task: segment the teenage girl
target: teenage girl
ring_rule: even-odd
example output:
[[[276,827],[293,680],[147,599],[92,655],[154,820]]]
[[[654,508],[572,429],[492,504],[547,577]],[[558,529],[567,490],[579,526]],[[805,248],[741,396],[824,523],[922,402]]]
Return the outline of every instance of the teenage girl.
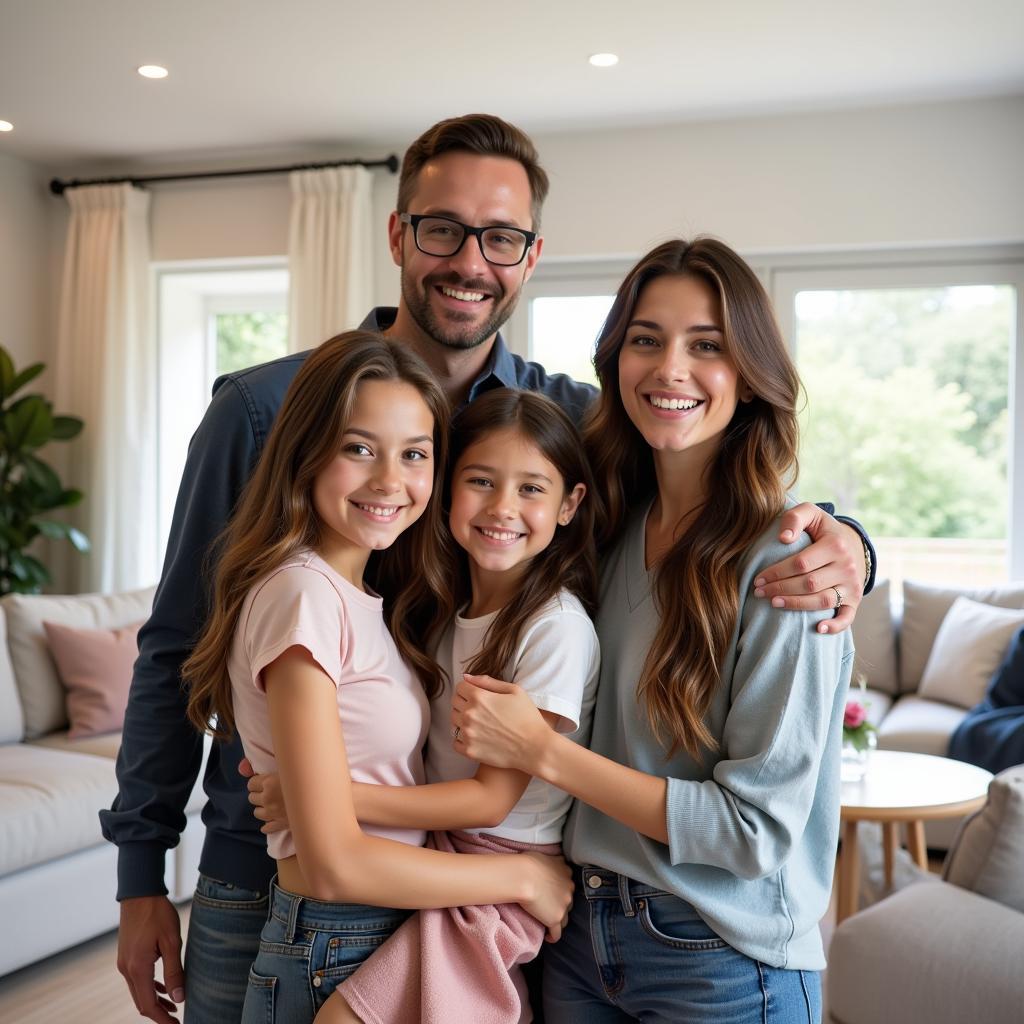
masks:
[[[783,1024],[819,1021],[823,952],[818,924],[828,905],[838,836],[841,721],[853,655],[849,633],[822,634],[823,611],[788,614],[753,596],[754,580],[784,553],[776,538],[796,463],[798,379],[764,290],[747,264],[721,241],[666,242],[642,258],[620,287],[594,356],[602,390],[586,429],[599,487],[607,504],[598,631],[603,668],[589,751],[546,728],[518,687],[480,676],[457,684],[452,721],[459,731],[455,746],[468,757],[541,777],[579,799],[566,827],[565,853],[577,866],[577,895],[563,939],[545,956],[544,999],[546,1019],[562,1024],[642,1021]]]
[[[456,614],[439,611],[437,657],[449,681],[434,701],[426,759],[428,785],[419,787],[355,786],[355,807],[361,821],[396,827],[444,828],[430,839],[435,848],[485,854],[529,851],[557,852],[571,797],[518,771],[481,766],[452,750],[451,685],[466,671],[498,673],[516,681],[549,729],[586,742],[600,663],[592,619],[596,588],[594,534],[595,516],[590,473],[577,430],[557,405],[537,394],[499,389],[478,398],[455,419],[449,495],[449,530],[457,545]],[[532,1019],[519,965],[537,956],[545,931],[517,906],[478,906],[423,912],[409,919],[325,1004],[316,1024],[361,1020],[370,1024],[448,1024],[465,1021],[511,1024]],[[281,815],[263,780],[263,814]]]
[[[248,758],[261,771],[276,771],[290,811],[290,828],[271,836],[267,847],[279,865],[259,954],[251,971],[242,1020],[308,1024],[336,984],[405,920],[407,909],[501,902],[518,903],[556,933],[570,899],[567,872],[559,858],[537,855],[472,858],[420,848],[426,833],[414,825],[359,828],[352,797],[356,782],[411,786],[424,782],[421,752],[429,721],[428,696],[440,692],[442,672],[424,652],[422,632],[437,604],[449,600],[438,503],[429,501],[443,471],[448,425],[447,399],[424,365],[403,346],[374,334],[355,332],[332,338],[307,359],[290,388],[251,481],[229,526],[216,574],[213,613],[183,672],[190,688],[189,714],[196,726],[222,736],[237,728]],[[376,551],[374,577],[383,597],[364,586],[364,570]]]

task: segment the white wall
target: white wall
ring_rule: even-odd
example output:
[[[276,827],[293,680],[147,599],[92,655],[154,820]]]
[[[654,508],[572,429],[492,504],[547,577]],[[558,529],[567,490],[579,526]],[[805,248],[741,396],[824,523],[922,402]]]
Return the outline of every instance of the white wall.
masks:
[[[1024,205],[1020,184],[1024,159],[1024,96],[1008,98],[682,124],[621,130],[535,136],[552,184],[544,222],[545,259],[639,254],[655,242],[674,234],[715,233],[743,251],[896,245],[960,244],[1024,240]],[[154,187],[152,239],[155,260],[280,255],[286,251],[289,191],[284,177],[175,184]],[[374,259],[378,303],[394,303],[398,277],[386,248],[386,220],[394,202],[398,177],[375,170],[375,212],[378,246]],[[409,140],[399,139],[389,148],[400,154]],[[364,151],[375,156],[390,149],[377,146]]]
[[[56,201],[47,191],[48,173],[41,167],[0,153],[0,343],[10,351],[18,369],[36,360],[49,361],[54,347],[52,336],[56,330],[55,304],[59,283],[50,279],[50,206]],[[52,373],[48,371],[37,386],[52,389]]]

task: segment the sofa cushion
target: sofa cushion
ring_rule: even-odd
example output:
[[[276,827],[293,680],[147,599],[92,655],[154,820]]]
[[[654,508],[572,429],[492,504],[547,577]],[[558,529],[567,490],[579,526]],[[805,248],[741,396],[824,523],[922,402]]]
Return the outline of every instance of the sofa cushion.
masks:
[[[987,802],[982,809],[964,821],[944,866],[943,876],[945,880],[1024,913],[1024,871],[1020,865],[1024,846],[1024,766],[1015,766],[998,775],[990,784]]]
[[[1024,610],[1001,608],[959,596],[950,607],[937,633],[917,691],[920,697],[940,701],[970,709],[983,699],[990,680],[1006,654],[1012,637],[1024,623]]]
[[[967,713],[964,709],[910,695],[899,698],[882,722],[878,732],[878,745],[880,749],[946,756],[950,737]]]
[[[58,731],[28,742],[34,746],[102,757],[115,761],[120,748],[121,738],[120,732],[108,733],[72,739],[67,731]]]
[[[22,703],[26,737],[35,738],[65,727],[67,721],[64,689],[49,651],[42,623],[46,621],[82,628],[115,628],[147,618],[151,609],[154,587],[116,595],[43,596],[10,594],[0,599],[7,621],[9,650]]]
[[[0,746],[0,876],[103,842],[98,817],[99,809],[110,805],[117,789],[113,761],[105,758],[46,749],[28,744]]]
[[[890,586],[888,580],[877,581],[871,593],[865,596],[859,605],[852,629],[856,652],[852,678],[856,683],[862,676],[870,688],[897,696],[900,692],[896,644],[896,634],[890,602]]]
[[[903,585],[903,611],[899,642],[900,679],[902,692],[912,692],[917,690],[936,635],[944,618],[957,597],[962,595],[983,603],[1006,608],[1024,609],[1024,585],[979,589],[933,587],[907,580]]]
[[[24,734],[24,719],[22,711],[21,700],[10,659],[7,643],[6,618],[0,610],[0,743],[15,743],[20,741]]]
[[[137,636],[141,621],[114,629],[80,629],[44,620],[46,637],[62,683],[67,689],[66,707],[70,726],[69,735],[74,738],[120,731],[123,725],[134,663],[138,655]]]

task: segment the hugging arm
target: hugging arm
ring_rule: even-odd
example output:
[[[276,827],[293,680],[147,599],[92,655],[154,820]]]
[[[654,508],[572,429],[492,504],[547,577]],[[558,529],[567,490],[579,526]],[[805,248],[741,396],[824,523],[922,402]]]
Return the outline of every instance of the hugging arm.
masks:
[[[334,902],[358,902],[373,905],[414,909],[508,902],[518,902],[557,935],[572,892],[568,869],[559,859],[532,855],[467,857],[417,847],[365,834],[358,825],[333,681],[304,647],[292,646],[264,670],[272,737],[299,865],[313,898]]]
[[[805,532],[812,538],[812,544],[764,569],[755,580],[755,597],[770,599],[774,607],[803,611],[834,610],[834,617],[820,621],[817,628],[820,633],[839,633],[851,626],[861,599],[873,587],[876,561],[876,556],[866,531],[853,519],[832,516],[832,505],[813,505],[805,502],[787,511],[782,517],[779,540],[789,544]]]

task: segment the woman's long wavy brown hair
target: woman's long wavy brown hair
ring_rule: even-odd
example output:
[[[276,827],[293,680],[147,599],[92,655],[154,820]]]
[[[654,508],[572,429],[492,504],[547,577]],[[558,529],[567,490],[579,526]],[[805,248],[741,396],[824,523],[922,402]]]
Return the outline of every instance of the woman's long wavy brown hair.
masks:
[[[681,747],[695,758],[716,747],[704,719],[720,679],[720,666],[736,624],[739,607],[739,571],[749,548],[783,510],[786,489],[795,477],[798,434],[796,408],[800,384],[766,292],[749,266],[728,245],[707,236],[690,241],[674,240],[658,246],[639,261],[621,284],[598,340],[594,360],[602,390],[587,419],[583,434],[607,509],[598,540],[603,551],[622,537],[630,513],[647,506],[658,490],[651,450],[624,410],[619,389],[618,362],[626,331],[645,285],[663,275],[693,276],[707,283],[720,300],[725,347],[753,398],[739,403],[717,451],[706,468],[706,502],[691,525],[657,565],[653,588],[660,623],[636,688],[656,737],[666,742],[669,757]]]
[[[558,526],[550,544],[532,559],[519,594],[498,613],[488,630],[482,647],[467,668],[469,672],[502,678],[515,650],[525,624],[544,604],[564,589],[576,596],[590,615],[595,613],[597,590],[596,549],[595,543],[596,499],[593,477],[579,432],[564,411],[551,400],[537,393],[502,388],[487,392],[461,411],[454,419],[449,484],[445,497],[450,500],[451,479],[463,453],[490,434],[510,428],[535,447],[558,469],[567,496],[579,482],[585,485],[586,493],[569,525]],[[455,556],[454,609],[462,607],[472,598],[467,554],[452,540]],[[436,640],[451,621],[452,609],[439,608],[431,631]]]
[[[448,399],[424,363],[404,345],[369,332],[352,331],[328,339],[307,358],[288,390],[258,464],[218,545],[211,613],[192,653],[182,667],[183,680],[189,686],[188,717],[198,729],[225,740],[235,731],[227,664],[245,596],[257,582],[301,550],[320,547],[322,524],[314,508],[313,493],[316,477],[335,458],[361,383],[370,380],[407,382],[417,390],[434,417],[434,493],[438,496],[443,482],[450,417]],[[385,619],[402,656],[414,667],[429,695],[438,693],[444,681],[439,668],[427,655],[422,630],[431,620],[436,603],[448,600],[448,555],[445,550],[440,502],[434,498],[416,522],[386,550],[376,554],[374,583],[384,599]]]

